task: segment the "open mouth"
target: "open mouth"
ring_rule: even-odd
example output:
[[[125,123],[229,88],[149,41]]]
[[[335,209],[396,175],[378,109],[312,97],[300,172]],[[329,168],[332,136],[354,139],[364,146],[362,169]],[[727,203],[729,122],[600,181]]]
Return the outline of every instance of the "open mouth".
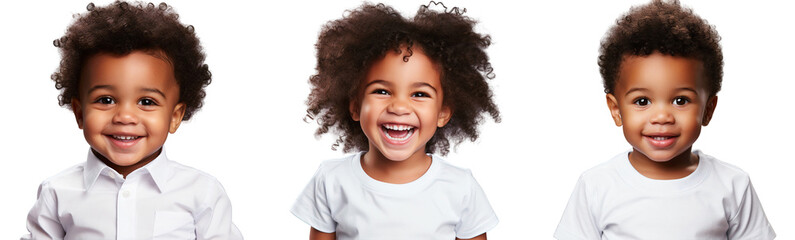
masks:
[[[383,124],[381,127],[383,132],[387,139],[400,143],[406,141],[412,136],[414,132],[416,127],[408,125],[400,124]]]
[[[134,136],[116,135],[105,135],[108,137],[114,140],[126,143],[131,142],[133,142],[138,139],[142,137],[140,136]]]
[[[672,137],[655,136],[654,136],[650,136],[650,138],[652,138],[654,140],[658,141],[662,141],[672,138]]]
[[[674,144],[674,143],[678,137],[679,136],[662,136],[656,135],[658,136],[648,135],[647,135],[643,137],[645,137],[648,139],[650,144],[655,147],[660,148],[666,148]]]

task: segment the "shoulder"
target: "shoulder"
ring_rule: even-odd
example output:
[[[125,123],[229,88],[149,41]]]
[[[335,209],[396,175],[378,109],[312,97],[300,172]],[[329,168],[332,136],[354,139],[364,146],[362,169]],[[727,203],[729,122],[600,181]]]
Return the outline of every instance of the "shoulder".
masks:
[[[460,181],[465,180],[469,181],[474,180],[474,178],[470,169],[465,168],[454,165],[450,163],[443,158],[437,155],[433,155],[433,161],[437,161],[438,167],[438,176],[445,178],[458,180]]]
[[[346,169],[351,163],[359,158],[361,154],[352,154],[339,158],[326,160],[322,162],[318,168],[318,172],[322,172],[327,173],[346,170]]]
[[[587,170],[580,175],[580,181],[586,183],[591,182],[612,181],[620,178],[619,169],[621,164],[627,163],[627,152],[622,152],[609,160],[591,168]]]
[[[735,188],[733,189],[741,188],[743,189],[750,184],[750,175],[738,167],[723,161],[699,151],[694,151],[699,157],[700,164],[708,168],[704,170],[710,171],[710,176],[715,178],[728,187]]]
[[[184,189],[188,186],[198,192],[206,191],[206,193],[210,194],[212,193],[225,195],[225,191],[220,181],[210,174],[192,167],[171,160],[165,161],[164,167],[169,168],[172,174],[166,178],[168,189],[179,188]]]
[[[350,167],[355,163],[352,161],[356,161],[359,159],[360,153],[355,153],[339,158],[331,159],[323,161],[320,165],[315,172],[313,179],[316,183],[333,182],[338,182],[343,181],[342,179],[350,178],[354,176],[353,167]]]
[[[53,188],[83,188],[84,178],[84,173],[86,162],[82,162],[82,163],[74,165],[44,180],[40,185],[40,189]]]
[[[482,192],[481,188],[470,169],[454,165],[442,158],[434,155],[433,160],[437,162],[433,164],[438,165],[432,174],[431,182],[438,187],[443,189],[451,193],[469,195],[473,193],[473,191]]]

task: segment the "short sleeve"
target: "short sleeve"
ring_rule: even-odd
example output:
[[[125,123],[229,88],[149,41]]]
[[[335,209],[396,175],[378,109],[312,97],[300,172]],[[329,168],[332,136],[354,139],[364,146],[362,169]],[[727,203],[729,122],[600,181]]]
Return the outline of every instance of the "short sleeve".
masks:
[[[204,206],[195,217],[196,225],[196,235],[197,239],[244,239],[236,226],[232,223],[232,210],[231,203],[224,189],[218,181],[213,179],[205,199]]]
[[[728,239],[733,240],[758,239],[774,239],[776,235],[767,219],[760,202],[749,179],[748,184],[743,193],[738,208],[736,215],[731,218],[729,222]]]
[[[455,226],[456,238],[467,239],[476,237],[494,228],[499,223],[498,219],[481,187],[474,178],[470,172],[468,172],[470,187],[468,195],[464,202],[464,209],[463,209],[460,222]]]
[[[55,194],[53,189],[52,189],[47,182],[40,184],[37,195],[37,200],[27,216],[27,229],[30,232],[20,239],[64,239],[65,233],[58,217],[55,202]]]
[[[585,181],[581,176],[568,202],[558,226],[555,232],[554,237],[561,240],[582,240],[601,239],[601,232],[597,226],[589,204],[589,200]]]
[[[307,185],[296,201],[290,211],[297,217],[319,231],[327,233],[331,233],[336,231],[336,223],[332,217],[325,189],[325,182],[323,179],[323,164],[321,166]]]

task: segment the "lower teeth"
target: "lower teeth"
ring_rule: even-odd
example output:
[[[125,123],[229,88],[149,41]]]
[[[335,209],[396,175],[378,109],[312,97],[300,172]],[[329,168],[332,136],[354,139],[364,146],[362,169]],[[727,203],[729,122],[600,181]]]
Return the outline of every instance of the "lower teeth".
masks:
[[[402,141],[407,139],[411,137],[413,133],[413,128],[412,130],[408,130],[408,132],[405,137],[400,138],[392,137],[388,132],[385,134],[387,138],[389,138],[391,140]]]

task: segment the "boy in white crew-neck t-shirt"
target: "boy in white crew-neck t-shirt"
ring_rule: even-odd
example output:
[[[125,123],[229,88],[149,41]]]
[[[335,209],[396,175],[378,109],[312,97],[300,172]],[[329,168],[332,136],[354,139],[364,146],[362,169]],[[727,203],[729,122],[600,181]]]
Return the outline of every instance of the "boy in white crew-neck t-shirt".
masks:
[[[712,118],[718,99],[716,95],[721,86],[723,59],[717,31],[705,21],[677,2],[665,2],[655,0],[648,4],[632,8],[630,12],[620,18],[604,39],[600,51],[599,64],[604,82],[607,103],[615,124],[622,127],[625,138],[632,147],[632,151],[620,154],[609,161],[582,174],[567,205],[554,236],[560,240],[605,239],[773,239],[776,235],[766,217],[747,174],[741,170],[698,151],[692,151],[692,146],[698,137],[702,126],[706,126]]]
[[[699,156],[699,164],[694,172],[683,178],[671,180],[659,180],[647,178],[634,169],[628,159],[629,152],[621,153],[610,160],[583,173],[570,199],[555,236],[559,239],[769,239],[775,236],[766,219],[760,203],[747,174],[740,169],[698,151],[693,152]]]

